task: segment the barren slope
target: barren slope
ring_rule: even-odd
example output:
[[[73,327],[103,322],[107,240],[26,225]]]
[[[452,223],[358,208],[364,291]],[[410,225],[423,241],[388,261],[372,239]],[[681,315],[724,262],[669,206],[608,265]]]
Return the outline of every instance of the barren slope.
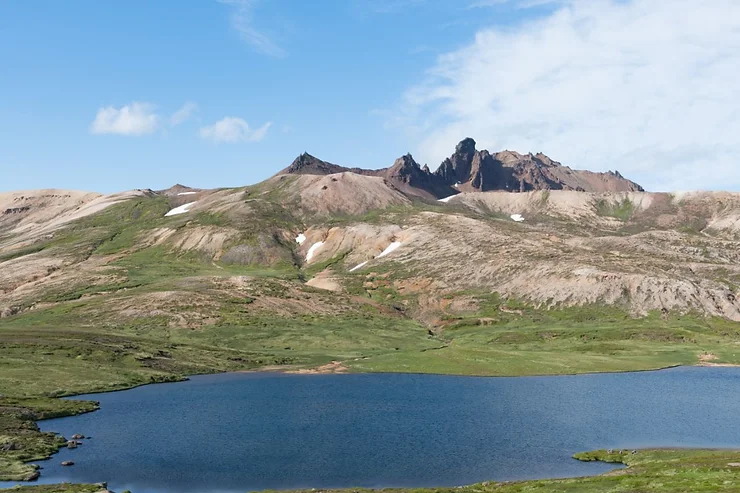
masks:
[[[653,310],[685,313],[694,312],[740,320],[740,307],[734,293],[740,277],[737,234],[740,217],[740,195],[727,193],[655,194],[641,192],[589,193],[566,191],[460,193],[445,203],[415,205],[383,178],[344,173],[323,175],[278,176],[254,188],[205,191],[184,195],[134,192],[103,221],[95,211],[126,197],[59,193],[20,194],[33,208],[13,214],[13,222],[6,219],[0,278],[3,294],[0,311],[8,314],[29,309],[67,289],[108,292],[108,286],[132,284],[125,267],[130,256],[158,256],[176,264],[186,258],[194,273],[226,268],[273,269],[305,276],[316,276],[315,266],[326,270],[313,285],[370,296],[368,290],[357,291],[356,281],[376,269],[393,274],[393,290],[414,290],[423,302],[415,306],[424,321],[445,316],[438,301],[462,291],[494,292],[545,307],[603,304],[621,307],[638,316]],[[111,223],[121,220],[129,224],[121,231]],[[167,216],[186,205],[184,212]]]
[[[94,193],[66,190],[49,189],[41,190],[0,193],[0,252],[12,246],[16,246],[45,234],[51,234],[56,229],[70,222],[99,212],[110,206],[133,197],[144,196],[147,192],[138,190],[105,195]]]

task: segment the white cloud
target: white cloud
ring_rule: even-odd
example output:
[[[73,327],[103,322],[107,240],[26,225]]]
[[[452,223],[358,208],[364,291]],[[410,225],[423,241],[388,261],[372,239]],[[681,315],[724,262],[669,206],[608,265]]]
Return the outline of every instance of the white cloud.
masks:
[[[406,91],[404,109],[397,120],[419,141],[417,154],[431,163],[439,163],[462,137],[473,136],[482,148],[543,152],[573,167],[598,170],[617,169],[650,189],[723,188],[740,189],[740,80],[740,2],[735,0],[572,0],[545,17],[533,18],[511,27],[480,30],[470,45],[440,57],[424,82]]]
[[[119,109],[112,106],[100,108],[90,128],[91,133],[97,134],[140,135],[153,133],[157,129],[159,119],[158,115],[154,112],[154,105],[147,103],[134,102],[130,105],[123,106]]]
[[[266,136],[269,129],[272,125],[272,122],[268,122],[263,125],[251,133],[248,140],[254,142],[259,142],[263,140]]]
[[[202,127],[199,133],[201,138],[215,142],[233,143],[247,141],[254,142],[258,142],[264,139],[273,122],[268,122],[256,130],[252,131],[246,121],[241,118],[233,117],[224,117],[223,119],[209,126]]]
[[[259,0],[217,0],[221,3],[232,7],[230,18],[232,26],[239,34],[241,38],[259,53],[275,57],[282,57],[286,56],[285,50],[276,44],[268,34],[257,29],[254,24],[254,10]]]
[[[198,111],[198,105],[193,102],[186,102],[182,107],[173,113],[170,117],[170,123],[172,126],[176,126],[186,122],[192,117],[194,113]]]

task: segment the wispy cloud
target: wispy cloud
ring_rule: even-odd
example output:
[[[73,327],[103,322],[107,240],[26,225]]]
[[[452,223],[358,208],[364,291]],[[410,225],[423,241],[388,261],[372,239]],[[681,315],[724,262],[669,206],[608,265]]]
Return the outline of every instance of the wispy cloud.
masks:
[[[254,142],[259,142],[263,140],[266,136],[268,131],[272,125],[272,122],[267,122],[257,129],[252,132],[248,140]]]
[[[431,163],[439,163],[462,137],[471,136],[488,149],[510,148],[525,151],[543,151],[570,166],[602,170],[615,169],[653,189],[740,187],[740,83],[740,3],[735,0],[671,0],[571,0],[545,15],[511,26],[480,30],[470,45],[440,57],[423,82],[409,89],[404,97],[405,110],[398,115],[398,121],[418,142],[418,155]]]
[[[258,142],[263,140],[272,124],[272,122],[268,122],[255,130],[252,130],[246,121],[241,118],[227,116],[211,125],[207,126],[201,128],[199,134],[201,138],[218,143],[233,143],[249,141],[250,142]]]
[[[155,132],[158,127],[159,117],[155,112],[155,106],[149,103],[134,102],[129,105],[118,108],[111,106],[99,108],[95,118],[90,128],[91,133],[96,134],[113,134],[138,136]]]
[[[275,57],[283,57],[287,55],[286,51],[275,43],[269,35],[255,27],[254,16],[254,11],[260,0],[216,0],[220,3],[227,5],[231,7],[230,19],[233,28],[239,33],[240,37],[256,51],[262,54]]]
[[[169,119],[171,126],[176,126],[184,123],[190,119],[198,110],[198,105],[193,102],[186,102],[185,104],[171,115]]]

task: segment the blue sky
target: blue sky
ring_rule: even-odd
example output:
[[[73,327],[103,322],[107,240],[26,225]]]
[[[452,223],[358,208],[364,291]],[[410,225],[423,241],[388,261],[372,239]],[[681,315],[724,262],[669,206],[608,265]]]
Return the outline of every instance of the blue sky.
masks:
[[[395,158],[409,151],[434,169],[462,137],[473,136],[484,148],[542,152],[575,168],[616,169],[652,188],[740,188],[737,137],[740,133],[738,7],[735,1],[661,0],[321,0],[194,0],[188,1],[0,0],[0,191],[52,187],[110,192],[134,188],[165,188],[177,182],[198,187],[234,186],[253,183],[272,175],[304,151],[338,164],[376,168],[390,165]],[[712,180],[692,170],[709,165],[730,174],[729,179]]]

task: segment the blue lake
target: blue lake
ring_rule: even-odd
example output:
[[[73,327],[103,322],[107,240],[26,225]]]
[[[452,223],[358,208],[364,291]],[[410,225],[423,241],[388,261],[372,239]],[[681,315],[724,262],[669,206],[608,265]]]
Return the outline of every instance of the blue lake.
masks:
[[[600,448],[687,447],[740,447],[740,370],[731,368],[678,368],[654,372],[547,377],[487,378],[399,374],[322,375],[234,374],[195,377],[187,382],[147,386],[123,392],[83,396],[101,402],[102,410],[91,414],[41,422],[42,429],[70,436],[78,432],[93,437],[76,450],[63,450],[43,465],[41,483],[107,481],[112,489],[146,493],[242,492],[265,489],[349,487],[450,486],[489,480],[506,480],[591,475],[614,469],[613,465],[577,462],[570,457],[576,452]],[[65,468],[60,462],[72,459],[77,465]]]

